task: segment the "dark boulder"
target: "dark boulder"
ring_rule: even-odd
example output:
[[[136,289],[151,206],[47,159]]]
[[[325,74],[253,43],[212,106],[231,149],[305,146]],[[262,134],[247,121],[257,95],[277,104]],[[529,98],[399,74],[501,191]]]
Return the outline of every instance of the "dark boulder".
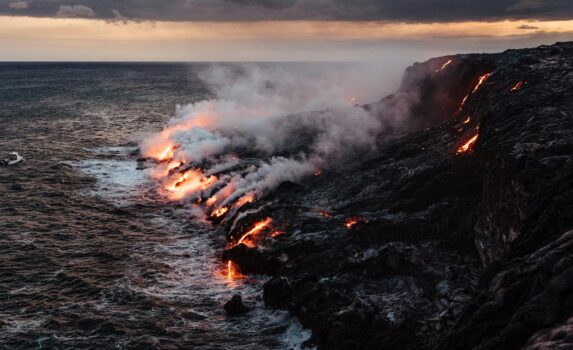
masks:
[[[236,294],[224,305],[224,308],[228,315],[234,316],[238,316],[243,315],[250,311],[252,309],[246,306],[245,306],[240,295]]]

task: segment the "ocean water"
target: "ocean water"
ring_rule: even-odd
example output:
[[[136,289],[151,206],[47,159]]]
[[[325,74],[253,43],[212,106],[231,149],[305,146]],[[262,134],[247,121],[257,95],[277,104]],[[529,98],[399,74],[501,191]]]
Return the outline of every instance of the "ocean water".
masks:
[[[154,185],[137,166],[137,144],[149,133],[160,130],[175,113],[175,106],[208,98],[210,93],[197,76],[207,64],[41,64],[2,63],[0,67],[0,158],[15,150],[25,157],[24,163],[0,169],[0,349],[296,349],[310,334],[284,312],[265,309],[260,298],[264,277],[228,281],[219,258],[225,244],[223,233],[208,224],[197,221],[183,207],[168,203],[156,193]],[[246,301],[257,307],[245,317],[228,317],[221,306],[235,293],[241,293]]]

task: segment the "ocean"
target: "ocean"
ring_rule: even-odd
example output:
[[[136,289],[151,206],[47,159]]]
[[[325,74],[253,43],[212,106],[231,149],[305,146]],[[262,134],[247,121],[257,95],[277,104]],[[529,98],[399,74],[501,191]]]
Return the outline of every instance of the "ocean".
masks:
[[[0,167],[0,349],[296,349],[310,334],[285,312],[265,309],[261,299],[262,277],[228,280],[220,256],[225,244],[225,236],[220,230],[196,219],[182,206],[168,202],[156,193],[154,184],[137,166],[138,144],[149,133],[159,131],[175,113],[175,106],[209,98],[212,94],[197,76],[208,64],[48,63],[1,63],[0,68],[0,159],[15,151],[25,158],[25,162],[9,167]],[[237,293],[256,308],[245,317],[230,317],[225,314],[222,305]]]

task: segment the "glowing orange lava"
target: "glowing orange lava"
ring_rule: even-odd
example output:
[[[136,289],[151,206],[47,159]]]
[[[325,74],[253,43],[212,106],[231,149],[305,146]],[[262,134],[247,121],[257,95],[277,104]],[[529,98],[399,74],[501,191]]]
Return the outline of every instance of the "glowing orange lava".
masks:
[[[283,235],[286,232],[282,231],[276,230],[278,231],[274,231],[271,233],[271,237],[275,237]]]
[[[206,189],[218,180],[214,175],[206,179],[201,172],[197,170],[189,170],[180,174],[166,184],[166,189],[171,192],[170,198],[173,200],[179,200],[199,191]]]
[[[463,99],[458,110],[458,112],[462,110],[470,95],[466,95]]]
[[[442,71],[453,62],[453,59],[451,59],[446,62],[439,68],[435,70],[436,73]]]
[[[255,198],[253,194],[247,194],[239,199],[235,204],[234,206],[237,208],[239,208],[248,203],[250,203],[254,202]]]
[[[269,217],[264,220],[257,223],[253,226],[253,228],[246,233],[242,235],[240,239],[238,240],[237,245],[242,243],[249,237],[255,235],[259,233],[264,229],[271,225],[273,219]]]
[[[206,205],[210,207],[212,206],[217,202],[218,198],[216,195],[213,195],[213,196],[209,198],[206,202]]]
[[[457,154],[459,154],[467,152],[470,150],[477,140],[479,135],[477,134],[476,134],[460,147],[458,149],[456,153]]]
[[[345,226],[347,229],[351,229],[352,227],[358,223],[358,219],[354,218],[350,218],[346,220]]]
[[[493,73],[488,73],[479,77],[479,81],[478,82],[474,88],[472,92],[473,93],[477,92],[479,89],[492,74]]]
[[[170,145],[159,155],[158,159],[161,160],[163,160],[172,158],[174,149],[172,145]]]
[[[213,211],[211,214],[212,217],[218,218],[226,214],[229,210],[229,208],[227,207],[222,207]]]
[[[314,176],[318,176],[322,175],[322,171],[320,170],[318,170],[314,172]]]
[[[227,264],[227,277],[228,279],[232,279],[234,278],[236,274],[236,270],[232,261],[230,259]]]
[[[520,90],[524,83],[523,81],[520,81],[514,85],[511,89],[510,91],[512,92],[515,91]]]
[[[471,117],[469,115],[467,118],[463,123],[463,124],[467,124],[471,121]]]

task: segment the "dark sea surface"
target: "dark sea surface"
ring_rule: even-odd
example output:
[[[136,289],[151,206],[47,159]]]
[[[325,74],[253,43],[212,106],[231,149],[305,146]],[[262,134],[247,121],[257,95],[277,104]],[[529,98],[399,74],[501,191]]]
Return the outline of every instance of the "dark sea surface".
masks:
[[[284,312],[265,310],[260,299],[261,281],[256,279],[228,281],[219,258],[225,243],[223,234],[206,224],[197,221],[182,207],[167,203],[155,193],[153,185],[137,167],[137,144],[147,133],[157,131],[174,115],[176,105],[194,102],[210,96],[196,75],[206,64],[35,64],[0,63],[0,159],[15,150],[25,158],[24,162],[12,167],[0,167],[0,349],[295,349],[308,334]],[[246,317],[227,317],[221,306],[237,291],[258,308]]]

